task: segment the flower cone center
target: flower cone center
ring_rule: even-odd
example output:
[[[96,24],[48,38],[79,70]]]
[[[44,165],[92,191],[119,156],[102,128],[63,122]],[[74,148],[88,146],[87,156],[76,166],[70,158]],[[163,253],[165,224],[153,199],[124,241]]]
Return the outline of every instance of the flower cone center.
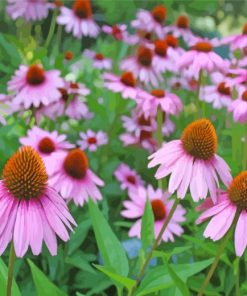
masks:
[[[135,87],[136,83],[136,80],[132,72],[124,72],[121,76],[120,81],[127,86],[134,87]]]
[[[151,91],[151,94],[157,98],[163,98],[165,95],[165,91],[161,89],[155,89]]]
[[[147,67],[151,66],[152,62],[153,55],[152,51],[148,48],[142,46],[138,48],[137,55],[137,59],[140,64],[144,66],[148,66]]]
[[[234,178],[232,182],[229,187],[228,191],[228,195],[231,201],[237,205],[240,209],[244,209],[247,210],[247,171],[243,171],[245,172],[242,172]]]
[[[97,139],[94,137],[89,137],[88,140],[88,144],[96,144],[97,143]]]
[[[207,42],[202,41],[198,42],[191,48],[197,51],[205,52],[209,52],[212,51],[212,45],[208,42]]]
[[[182,15],[178,17],[176,23],[177,27],[184,29],[187,29],[189,26],[189,21],[188,17],[187,17],[183,15]]]
[[[104,60],[104,55],[100,53],[96,53],[95,55],[95,59],[100,61]]]
[[[163,23],[166,17],[166,11],[167,13],[166,9],[163,5],[159,5],[155,7],[154,7],[151,12],[152,15],[155,21],[159,23]]]
[[[39,85],[43,83],[45,79],[45,72],[40,66],[36,65],[31,65],[28,69],[26,76],[26,78],[27,82],[31,85]]]
[[[69,96],[69,95],[66,89],[64,88],[59,88],[58,90],[60,91],[61,95],[61,99],[66,102],[68,100]]]
[[[163,201],[159,199],[155,199],[151,201],[151,205],[154,216],[155,221],[159,221],[164,219],[166,215],[166,208],[163,202],[161,202]]]
[[[243,101],[247,101],[247,90],[243,92],[242,95],[242,99]]]
[[[38,147],[39,151],[45,154],[49,154],[55,151],[55,145],[53,141],[48,137],[44,137],[39,143]]]
[[[221,82],[220,85],[219,83],[217,89],[219,93],[230,96],[231,94],[231,92],[230,87],[226,86],[225,82]]]
[[[72,8],[74,12],[74,13],[78,18],[82,19],[86,19],[91,17],[92,16],[91,5],[89,0],[76,0],[73,5]]]
[[[132,184],[135,185],[136,184],[136,180],[135,176],[131,175],[130,175],[128,176],[127,177],[127,181]]]
[[[73,178],[78,179],[83,179],[83,178],[85,175],[88,168],[88,160],[86,155],[82,150],[78,149],[74,149],[68,153],[64,161],[63,167],[67,174]]]
[[[155,50],[154,50],[156,54],[162,57],[165,57],[167,53],[167,44],[165,40],[159,40],[155,41]]]
[[[243,34],[246,35],[247,33],[247,24],[246,22],[243,28]]]
[[[178,39],[172,35],[171,34],[167,36],[165,40],[168,46],[169,47],[176,48],[178,45]]]

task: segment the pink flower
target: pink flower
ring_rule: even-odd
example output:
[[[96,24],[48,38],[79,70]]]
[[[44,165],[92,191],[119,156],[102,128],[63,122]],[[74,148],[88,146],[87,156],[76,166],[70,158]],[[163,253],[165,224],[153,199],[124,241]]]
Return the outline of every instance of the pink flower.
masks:
[[[234,35],[226,37],[222,39],[221,44],[230,44],[230,47],[232,51],[234,51],[238,49],[243,49],[247,47],[247,23],[245,23],[243,27],[243,29],[242,34]]]
[[[153,133],[148,131],[142,130],[140,130],[139,134],[135,133],[131,133],[127,132],[120,135],[119,137],[122,142],[123,142],[123,146],[134,146],[141,147],[147,150],[151,153],[154,152],[157,147],[157,143],[156,139],[153,138]]]
[[[144,46],[140,46],[137,51],[136,55],[128,57],[123,60],[120,65],[120,69],[124,71],[133,72],[134,75],[139,78],[139,80],[143,83],[147,85],[150,84],[157,88],[158,84],[158,80],[162,81],[163,80],[161,76],[157,71],[154,66],[153,61],[153,51],[149,48]]]
[[[93,63],[93,67],[97,69],[101,69],[110,70],[112,67],[112,60],[108,58],[106,58],[103,54],[99,53],[97,53],[93,51],[86,49],[84,52],[84,56],[85,56],[90,59],[91,59]]]
[[[90,129],[85,132],[86,133],[81,132],[80,135],[81,140],[77,141],[77,143],[80,147],[82,150],[89,149],[89,151],[96,151],[98,147],[104,145],[108,143],[108,139],[107,134],[101,131],[96,132],[96,133]]]
[[[234,100],[233,100],[228,109],[228,111],[233,113],[233,118],[235,122],[245,123],[247,120],[247,88],[246,88],[240,92],[238,98]]]
[[[138,11],[137,15],[137,19],[132,21],[131,23],[132,27],[138,30],[155,33],[160,39],[164,37],[163,26],[166,16],[166,8],[162,5],[158,5],[151,10],[153,11],[148,11],[141,9]]]
[[[197,79],[199,76],[200,69],[210,73],[218,70],[222,72],[226,71],[226,63],[219,55],[212,51],[213,47],[211,43],[207,40],[198,40],[192,47],[189,51],[184,53],[180,58],[177,64],[178,68],[182,69],[186,68],[190,68],[192,72],[194,77]]]
[[[20,143],[25,146],[30,146],[32,147],[43,157],[51,156],[53,152],[58,152],[74,148],[75,145],[70,143],[66,141],[66,136],[62,134],[60,136],[57,131],[49,132],[42,129],[36,126],[33,127],[33,128],[27,131],[27,136],[25,137],[20,138]]]
[[[164,124],[163,122],[162,132],[164,136],[169,137],[175,130],[175,124],[170,120],[169,115],[166,114],[165,117]]]
[[[138,93],[138,100],[146,117],[152,116],[156,116],[158,108],[162,108],[160,109],[167,114],[177,115],[182,111],[183,105],[181,101],[177,95],[168,92],[161,89],[156,89],[151,91],[151,93],[148,93],[143,91]]]
[[[197,221],[197,223],[201,223],[205,221],[210,218],[211,220],[208,224],[203,234],[205,238],[210,238],[214,241],[221,239],[225,235],[232,225],[235,216],[238,211],[239,215],[236,226],[234,238],[235,244],[235,251],[237,256],[242,256],[244,252],[247,245],[247,239],[245,233],[247,225],[246,190],[247,176],[247,172],[245,171],[234,178],[227,191],[228,192],[223,191],[219,192],[218,201],[215,205],[208,198],[199,208],[199,210],[205,210],[200,216]]]
[[[78,149],[74,149],[69,152],[62,152],[53,154],[53,161],[47,162],[47,168],[49,176],[50,176],[49,181],[50,185],[60,192],[63,198],[69,200],[73,199],[76,205],[82,206],[88,199],[90,197],[95,201],[102,199],[102,196],[97,186],[103,186],[104,182],[94,174],[92,170],[89,167],[88,159],[86,155],[82,150]]]
[[[12,103],[12,96],[7,95],[3,94],[0,94],[0,123],[4,125],[6,124],[5,116],[13,113],[19,109],[19,108]]]
[[[179,45],[179,40],[171,34],[168,34],[164,40],[167,44],[168,48],[167,49],[167,55],[171,60],[173,64],[173,69],[170,71],[174,72],[178,72],[177,63],[177,62],[185,52],[185,50],[181,47]]]
[[[205,199],[209,189],[214,204],[217,200],[216,187],[219,186],[217,174],[225,185],[229,185],[232,179],[229,167],[223,159],[215,153],[217,148],[217,138],[215,130],[211,122],[206,119],[201,119],[193,122],[186,127],[183,132],[180,140],[174,140],[163,145],[163,147],[149,157],[150,161],[148,168],[160,165],[155,176],[158,180],[171,174],[169,181],[168,191],[174,193],[177,189],[177,194],[179,198],[184,198],[189,186],[191,195],[194,201],[197,201],[201,198]]]
[[[164,40],[156,40],[154,43],[154,52],[153,63],[154,67],[158,73],[161,72],[167,72],[165,71],[175,72],[177,71],[175,63],[173,62],[173,58],[172,56],[171,58],[167,52],[168,47],[166,41]]]
[[[102,31],[107,34],[112,36],[117,40],[125,40],[128,36],[127,30],[127,26],[124,24],[118,24],[111,26],[107,25],[103,25],[102,27]]]
[[[129,190],[131,189],[139,187],[137,186],[142,186],[144,183],[140,176],[138,175],[136,171],[132,169],[127,165],[123,163],[121,163],[117,168],[114,173],[114,175],[116,178],[121,184],[121,189],[123,190],[127,189]]]
[[[247,69],[237,68],[235,69],[229,69],[229,70],[226,76],[226,80],[227,84],[231,87],[235,87],[239,93],[245,90],[246,89],[247,79]]]
[[[83,36],[87,36],[91,37],[96,38],[99,32],[99,28],[98,26],[93,19],[92,16],[91,4],[89,0],[75,0],[71,10],[70,8],[65,7],[60,7],[61,13],[57,18],[57,22],[61,25],[65,25],[65,30],[67,33],[72,32],[75,37],[80,38]]]
[[[27,21],[35,21],[43,19],[47,17],[49,12],[49,9],[54,8],[54,4],[50,3],[49,3],[45,0],[34,0],[36,1],[30,0],[8,0],[8,5],[6,9],[11,18],[15,20],[16,19],[20,17],[22,17]]]
[[[111,73],[104,73],[103,76],[105,83],[104,82],[105,87],[117,93],[121,93],[122,97],[125,99],[130,98],[134,100],[136,99],[137,94],[140,89],[136,86],[137,83],[135,78],[132,72],[125,72],[119,77]]]
[[[121,215],[126,218],[133,219],[139,218],[132,226],[129,232],[129,237],[141,237],[141,217],[143,216],[147,197],[150,202],[153,211],[154,219],[154,230],[155,238],[157,238],[160,231],[173,205],[174,201],[168,199],[171,195],[170,193],[164,192],[160,189],[154,190],[152,186],[148,185],[147,189],[140,187],[135,190],[130,190],[128,194],[131,200],[127,200],[123,202],[125,209],[121,211]],[[180,223],[186,221],[184,216],[186,212],[184,208],[180,205],[178,205],[167,227],[162,236],[162,240],[166,242],[169,241],[174,241],[174,235],[181,236],[184,231],[180,225]]]
[[[46,244],[48,249],[53,256],[57,254],[57,247],[56,234],[64,241],[69,241],[69,236],[65,226],[72,230],[71,224],[77,225],[70,214],[65,203],[55,190],[47,185],[48,178],[43,161],[37,152],[32,147],[23,147],[8,160],[3,171],[3,179],[0,183],[0,206],[1,210],[0,217],[1,224],[0,235],[0,254],[2,254],[11,240],[13,240],[15,252],[18,257],[23,257],[30,246],[33,254],[37,255],[41,253],[43,240]]]
[[[28,109],[33,105],[34,107],[38,107],[42,104],[46,106],[53,102],[57,101],[60,97],[60,93],[58,89],[64,86],[63,80],[60,76],[60,71],[56,70],[52,70],[46,71],[39,65],[32,65],[30,66],[20,65],[19,69],[15,73],[15,74],[12,78],[8,83],[8,91],[14,91],[14,98],[13,100],[14,104],[21,105],[26,109]]]

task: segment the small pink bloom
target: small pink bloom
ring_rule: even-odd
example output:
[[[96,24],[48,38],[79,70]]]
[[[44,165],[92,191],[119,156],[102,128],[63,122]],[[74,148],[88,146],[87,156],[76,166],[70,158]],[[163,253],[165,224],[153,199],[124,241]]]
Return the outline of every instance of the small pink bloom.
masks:
[[[143,216],[147,197],[149,201],[150,201],[154,216],[154,230],[155,238],[157,238],[160,231],[173,205],[174,201],[168,199],[171,195],[170,193],[164,192],[160,189],[154,190],[152,186],[149,184],[146,190],[144,187],[138,187],[140,188],[130,190],[128,193],[130,200],[123,201],[124,209],[121,213],[123,217],[131,219],[138,219],[131,228],[129,232],[129,237],[141,237],[141,217]],[[184,216],[186,212],[184,208],[180,205],[178,205],[167,227],[162,236],[162,240],[166,242],[169,241],[174,241],[174,235],[179,236],[184,232],[180,224],[186,220]]]
[[[117,168],[114,173],[114,175],[116,178],[121,184],[121,189],[123,190],[127,189],[129,190],[135,188],[144,184],[143,181],[136,171],[132,169],[127,165],[123,163],[121,163]]]
[[[229,106],[228,111],[233,113],[233,117],[234,121],[242,123],[245,123],[247,120],[247,88],[244,88],[239,94],[238,98],[232,101],[232,102]]]
[[[175,130],[175,124],[170,120],[169,115],[166,114],[165,117],[164,124],[163,122],[162,132],[164,136],[169,137]]]
[[[106,58],[103,54],[99,53],[97,53],[93,51],[86,49],[84,52],[84,56],[85,56],[90,59],[91,59],[93,63],[93,67],[97,69],[101,69],[110,70],[112,67],[112,60],[108,58]]]
[[[60,93],[58,89],[64,86],[63,80],[60,76],[60,71],[56,70],[52,70],[46,71],[39,65],[34,65],[28,66],[24,65],[20,65],[19,69],[15,73],[15,74],[8,83],[8,91],[14,92],[14,96],[13,100],[14,104],[19,105],[23,105],[24,109],[29,109],[31,106],[38,107],[42,104],[46,106],[53,102],[58,101],[60,96]]]
[[[242,34],[239,34],[226,37],[222,39],[221,44],[230,44],[230,47],[232,51],[234,51],[238,49],[243,49],[247,47],[247,23],[245,23],[243,27],[243,29]]]
[[[112,36],[117,40],[124,40],[128,37],[127,26],[124,24],[118,24],[111,26],[107,25],[103,25],[102,27],[102,31],[107,34]]]
[[[167,55],[171,60],[174,66],[172,70],[170,71],[174,72],[178,72],[179,74],[179,68],[178,70],[177,63],[178,61],[185,52],[185,50],[181,47],[179,46],[179,42],[178,38],[177,38],[171,34],[168,34],[164,40],[167,44],[168,48],[167,49]]]
[[[174,64],[173,56],[170,57],[169,53],[168,55],[168,48],[167,44],[165,40],[156,40],[154,43],[154,52],[153,63],[154,67],[158,73],[163,72],[169,71],[171,72],[175,72],[177,71],[176,66],[175,62]]]
[[[96,132],[96,133],[90,129],[85,132],[86,133],[81,132],[80,135],[81,140],[78,140],[77,143],[80,147],[83,150],[87,149],[90,151],[96,151],[98,147],[104,145],[108,143],[108,139],[107,134],[101,131]]]
[[[179,140],[174,140],[168,143],[163,144],[163,147],[149,157],[150,161],[148,168],[160,165],[160,166],[155,175],[156,179],[160,179],[170,175],[168,189],[169,192],[174,193],[176,190],[178,198],[184,198],[187,191],[190,186],[190,192],[194,201],[197,201],[201,198],[205,199],[208,191],[210,192],[213,202],[216,203],[217,199],[216,189],[218,185],[219,187],[217,174],[225,185],[229,185],[232,179],[229,168],[225,161],[215,153],[217,146],[217,138],[215,130],[211,122],[206,119],[201,119],[193,122],[186,127]]]

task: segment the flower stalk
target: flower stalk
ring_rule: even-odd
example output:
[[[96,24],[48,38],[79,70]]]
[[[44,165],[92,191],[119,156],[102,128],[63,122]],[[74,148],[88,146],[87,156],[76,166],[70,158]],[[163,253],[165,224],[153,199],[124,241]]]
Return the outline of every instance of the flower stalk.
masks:
[[[16,258],[13,242],[11,244],[10,255],[9,255],[8,272],[7,287],[6,294],[7,296],[11,296],[12,285],[13,277],[14,267],[14,263]]]

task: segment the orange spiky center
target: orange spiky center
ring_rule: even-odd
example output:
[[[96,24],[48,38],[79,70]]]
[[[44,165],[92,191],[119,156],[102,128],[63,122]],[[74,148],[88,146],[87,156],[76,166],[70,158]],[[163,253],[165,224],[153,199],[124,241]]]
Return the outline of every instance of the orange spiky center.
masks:
[[[177,38],[170,34],[171,35],[169,35],[165,38],[166,44],[167,42],[168,47],[176,48],[178,45],[178,40]]]
[[[40,152],[45,154],[49,154],[55,151],[55,145],[53,141],[48,137],[44,137],[44,139],[43,137],[39,143],[38,148]]]
[[[159,6],[154,7],[151,12],[152,15],[155,21],[161,24],[163,23],[166,17],[166,7],[162,5],[157,5]]]
[[[73,59],[74,55],[72,51],[66,51],[64,54],[64,58],[69,61]]]
[[[156,40],[154,44],[155,45],[155,49],[154,50],[156,54],[162,57],[166,56],[167,52],[167,46],[168,48],[166,41],[164,40]]]
[[[149,126],[151,125],[151,121],[150,117],[146,118],[143,114],[137,118],[139,119],[137,120],[139,125],[144,126]]]
[[[246,35],[247,33],[247,23],[245,23],[245,25],[243,27],[243,34]]]
[[[23,200],[28,200],[40,197],[44,192],[47,185],[48,177],[43,160],[40,156],[32,147],[28,146],[24,146],[17,151],[7,162],[4,168],[3,173],[3,181],[6,187],[11,194],[18,199]]]
[[[64,88],[59,88],[58,90],[60,91],[61,95],[61,99],[65,101],[66,103],[67,99],[68,101],[69,95],[66,89]]]
[[[113,25],[112,28],[112,35],[117,39],[122,39],[122,32],[120,28],[116,25]]]
[[[87,140],[88,144],[96,144],[97,142],[97,141],[96,137],[89,137]]]
[[[187,29],[189,26],[189,21],[188,17],[187,17],[183,15],[182,15],[178,17],[176,23],[177,27],[184,29]]]
[[[234,178],[228,189],[228,195],[231,201],[234,203],[242,210],[242,209],[247,210],[247,171],[244,171],[242,172]]]
[[[124,72],[121,76],[120,81],[127,86],[134,87],[135,87],[136,83],[136,80],[132,72]]]
[[[159,199],[155,199],[151,201],[151,205],[154,216],[155,221],[159,221],[164,219],[166,215],[166,209],[165,205],[162,201],[162,200]]]
[[[139,138],[140,143],[141,142],[145,140],[148,140],[152,138],[152,132],[150,131],[141,130]]]
[[[147,67],[150,67],[152,63],[153,54],[151,50],[149,48],[142,46],[138,48],[137,55],[137,59],[140,64]]]
[[[95,59],[100,61],[104,60],[104,55],[100,53],[96,53],[95,55]]]
[[[70,176],[75,179],[83,179],[85,175],[88,168],[88,159],[86,155],[82,150],[78,149],[74,149],[69,152],[68,153],[64,161],[63,166],[66,173]]]
[[[29,67],[26,75],[26,79],[28,83],[29,84],[34,86],[39,85],[43,83],[45,79],[45,72],[40,66],[36,65],[32,65],[30,66]]]
[[[136,177],[132,175],[128,175],[130,176],[126,176],[128,177],[126,178],[128,182],[134,185],[136,184]]]
[[[151,94],[156,97],[159,98],[163,98],[165,95],[165,91],[161,89],[155,89],[151,91]]]
[[[212,51],[212,46],[210,42],[202,41],[198,42],[191,48],[197,51],[204,52],[208,52]]]
[[[245,90],[242,94],[242,99],[243,101],[247,101],[247,90]]]
[[[225,82],[220,82],[222,83],[219,83],[217,88],[218,92],[224,95],[226,95],[230,96],[231,94],[231,92],[230,87],[226,86]]]
[[[72,9],[77,17],[81,19],[87,19],[92,17],[92,13],[90,1],[88,0],[76,0],[73,5],[72,8]]]
[[[217,147],[217,138],[216,133],[214,127],[210,121],[206,119],[200,119],[193,122],[186,127],[183,132],[181,138],[182,143],[185,150],[188,154],[198,159],[207,160],[211,159],[214,155],[216,151]]]

